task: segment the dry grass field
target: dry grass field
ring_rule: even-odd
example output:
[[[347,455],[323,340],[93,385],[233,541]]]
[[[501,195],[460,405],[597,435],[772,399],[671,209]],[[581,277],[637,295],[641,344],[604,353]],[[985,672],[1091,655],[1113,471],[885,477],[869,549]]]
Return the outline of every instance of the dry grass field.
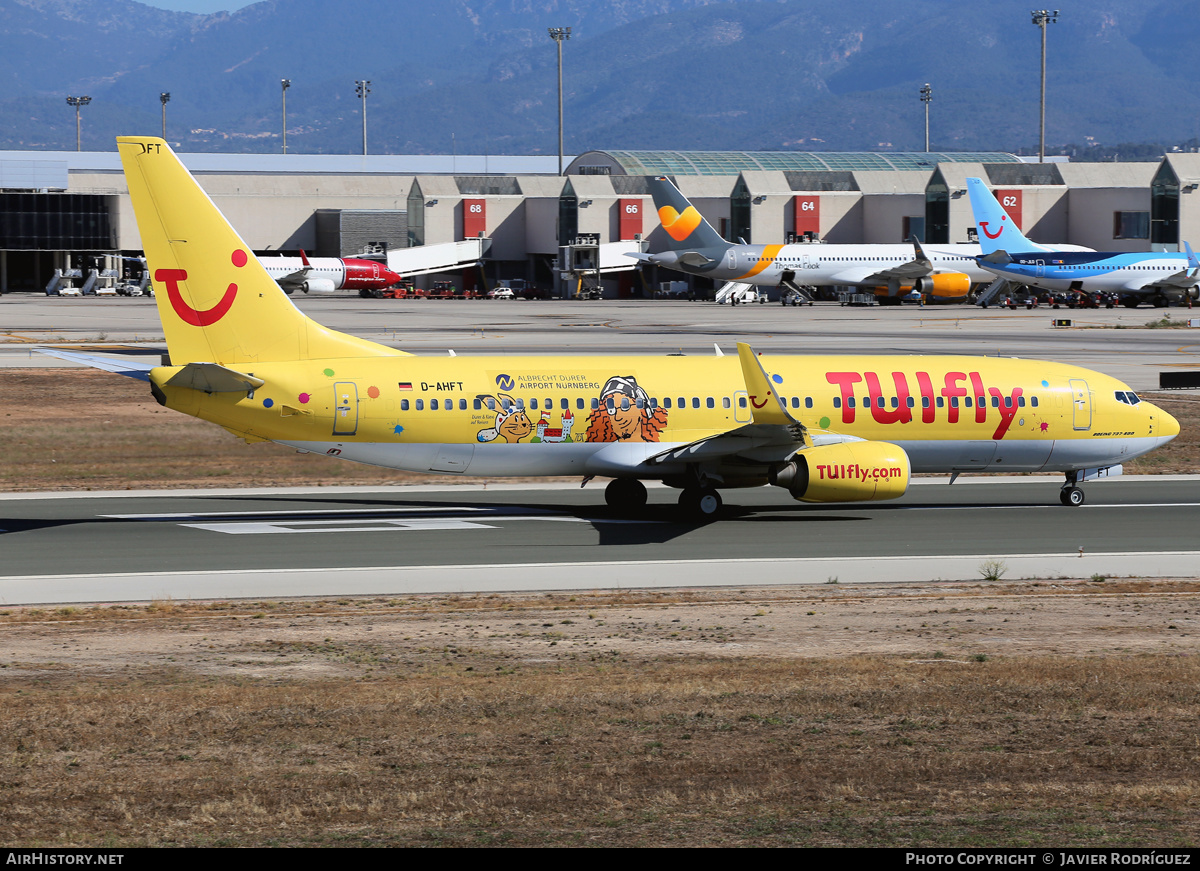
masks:
[[[439,845],[1188,846],[1200,839],[1200,601],[1197,582],[1099,581],[770,590],[225,603],[10,610],[0,614],[2,727],[0,842],[14,845]]]
[[[0,842],[11,846],[272,845],[921,846],[1189,846],[1200,838],[1200,582],[1097,579],[749,590],[187,603],[0,610]],[[104,489],[403,482],[410,477],[236,440],[216,427],[160,409],[140,382],[79,370],[6,370],[0,378],[0,426],[7,448],[0,490]],[[1159,400],[1184,424],[1179,440],[1126,471],[1195,472],[1200,464],[1197,400],[1171,394]]]

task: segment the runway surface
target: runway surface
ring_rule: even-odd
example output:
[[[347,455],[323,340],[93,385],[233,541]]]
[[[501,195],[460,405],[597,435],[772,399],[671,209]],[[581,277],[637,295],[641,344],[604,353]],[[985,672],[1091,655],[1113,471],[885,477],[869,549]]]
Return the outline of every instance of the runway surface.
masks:
[[[1087,485],[1088,504],[1074,510],[1057,504],[1058,478],[968,480],[920,479],[900,501],[860,505],[806,506],[776,488],[726,492],[727,516],[706,526],[687,522],[675,503],[676,491],[652,487],[647,512],[635,518],[622,517],[604,506],[601,486],[569,487],[322,489],[135,494],[39,494],[0,497],[0,603],[14,604],[355,595],[592,589],[955,580],[978,580],[985,561],[1003,561],[1007,577],[1200,577],[1200,556],[1195,531],[1200,525],[1200,489],[1195,478],[1121,478]]]

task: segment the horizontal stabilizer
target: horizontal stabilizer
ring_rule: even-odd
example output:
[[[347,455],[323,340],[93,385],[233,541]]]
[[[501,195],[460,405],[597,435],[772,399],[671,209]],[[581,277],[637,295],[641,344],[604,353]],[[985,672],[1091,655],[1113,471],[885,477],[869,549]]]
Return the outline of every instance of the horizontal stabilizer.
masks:
[[[247,393],[264,385],[265,381],[254,376],[232,370],[214,363],[199,363],[193,362],[185,365],[165,383],[171,386],[192,389],[208,394],[217,393]]]
[[[132,360],[103,357],[51,348],[35,348],[38,353],[73,362],[80,363],[91,367],[149,382],[149,373],[151,369],[155,368],[155,364]]]

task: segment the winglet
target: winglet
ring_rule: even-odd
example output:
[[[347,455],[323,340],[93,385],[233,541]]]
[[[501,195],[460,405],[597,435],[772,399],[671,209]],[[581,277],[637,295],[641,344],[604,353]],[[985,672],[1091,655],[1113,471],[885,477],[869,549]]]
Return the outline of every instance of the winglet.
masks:
[[[911,235],[909,241],[913,245],[915,253],[915,261],[928,268],[932,271],[933,267],[932,263],[924,251],[921,244],[915,235]]]
[[[800,424],[788,412],[749,344],[738,342],[737,349],[742,371],[752,411],[753,423],[758,424],[791,426]]]

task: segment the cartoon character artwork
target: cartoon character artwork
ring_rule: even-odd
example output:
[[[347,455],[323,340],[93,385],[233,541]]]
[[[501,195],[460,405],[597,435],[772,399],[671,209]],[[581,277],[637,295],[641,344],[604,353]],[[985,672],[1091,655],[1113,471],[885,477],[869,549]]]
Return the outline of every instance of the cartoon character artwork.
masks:
[[[571,432],[574,422],[574,417],[570,410],[564,411],[561,417],[561,426],[556,428],[551,427],[551,412],[547,410],[541,413],[541,417],[536,427],[536,434],[531,442],[558,443],[571,441]]]
[[[501,393],[494,397],[487,395],[479,395],[478,398],[485,406],[496,409],[496,418],[494,427],[481,430],[477,433],[477,441],[482,442],[490,442],[499,438],[508,443],[516,443],[533,433],[534,428],[523,406],[518,406],[510,395]]]
[[[600,407],[590,412],[585,440],[589,442],[608,442],[619,441],[642,442],[657,442],[666,426],[668,414],[667,410],[651,403],[649,396],[633,376],[616,376],[608,378],[600,395]]]

